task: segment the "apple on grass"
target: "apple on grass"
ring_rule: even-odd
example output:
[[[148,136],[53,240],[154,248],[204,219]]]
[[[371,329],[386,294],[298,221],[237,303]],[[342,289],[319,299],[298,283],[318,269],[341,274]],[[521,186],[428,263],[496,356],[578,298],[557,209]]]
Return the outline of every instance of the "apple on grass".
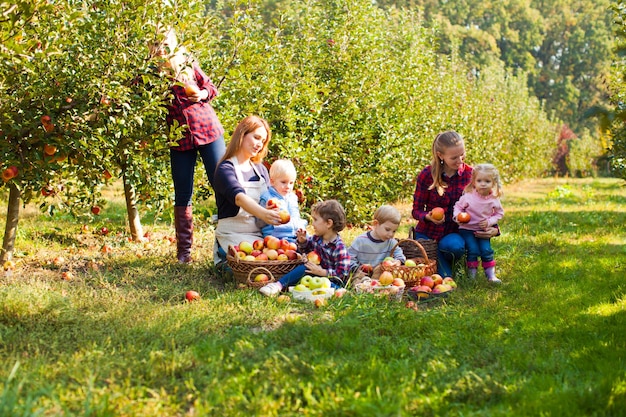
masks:
[[[186,292],[185,297],[188,302],[191,302],[200,299],[200,296],[198,292],[191,290],[190,290]]]
[[[335,290],[334,295],[335,298],[340,298],[344,296],[346,294],[347,290],[344,288],[340,288]]]
[[[99,215],[101,210],[101,208],[100,207],[96,205],[91,207],[91,212],[95,215]]]

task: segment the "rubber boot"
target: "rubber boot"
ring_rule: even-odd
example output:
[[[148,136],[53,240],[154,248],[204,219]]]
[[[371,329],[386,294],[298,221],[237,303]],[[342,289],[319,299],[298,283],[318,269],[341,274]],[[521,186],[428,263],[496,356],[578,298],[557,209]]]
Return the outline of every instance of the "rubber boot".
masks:
[[[193,242],[193,229],[192,206],[176,206],[174,207],[177,250],[177,258],[179,263],[188,263],[192,262],[191,249]]]
[[[482,265],[484,269],[485,274],[489,282],[493,284],[501,284],[501,280],[496,277],[495,268],[495,261],[492,261],[488,262],[482,262]]]
[[[472,281],[474,281],[476,278],[477,271],[479,263],[478,261],[467,261],[466,263],[468,274],[468,279]]]

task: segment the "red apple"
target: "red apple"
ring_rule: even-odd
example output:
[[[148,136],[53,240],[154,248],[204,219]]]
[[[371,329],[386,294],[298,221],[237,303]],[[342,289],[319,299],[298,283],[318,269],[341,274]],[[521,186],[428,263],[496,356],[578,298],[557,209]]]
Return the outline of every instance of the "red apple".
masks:
[[[424,292],[428,293],[432,292],[432,288],[426,285],[418,285],[420,286],[413,287],[414,291],[420,292]]]
[[[269,209],[274,209],[279,207],[279,200],[274,198],[270,198],[267,202],[266,204],[266,208]]]
[[[290,243],[287,239],[281,239],[280,244],[280,249],[282,249],[285,251],[289,250],[291,248],[291,244]]]
[[[255,257],[260,256],[258,255],[262,254],[262,251],[258,250],[255,249],[250,252],[250,256],[251,255]]]
[[[51,117],[47,115],[45,115],[41,117],[41,123],[45,125],[51,123]]]
[[[99,214],[101,210],[99,206],[95,206],[91,207],[91,212],[95,215],[99,215]]]
[[[269,259],[266,253],[261,253],[255,256],[255,260],[260,261],[267,261]]]
[[[107,170],[106,169],[103,171],[103,175],[106,180],[107,178],[107,180],[112,178],[112,177],[111,173]]]
[[[15,166],[9,166],[9,167],[5,169],[2,173],[2,178],[4,182],[7,182],[14,178],[18,175],[18,168]]]
[[[256,240],[252,243],[253,249],[261,251],[264,247],[264,241],[260,239]]]
[[[319,255],[319,254],[314,251],[307,253],[307,257],[308,261],[314,264],[318,265],[321,263],[321,259]]]
[[[394,278],[391,284],[391,285],[399,287],[404,287],[405,285],[404,280],[400,278]]]
[[[277,250],[280,248],[281,244],[280,239],[277,238],[273,236],[270,236],[270,238],[268,241],[266,246],[271,249],[273,249]]]
[[[188,302],[191,302],[200,299],[200,296],[198,292],[191,290],[190,290],[186,292],[185,297]]]
[[[287,256],[289,260],[296,260],[298,256],[297,252],[293,250],[290,249],[285,251],[285,255]]]
[[[443,219],[445,215],[445,212],[443,208],[439,207],[436,207],[431,210],[431,218],[438,221]]]
[[[108,235],[109,231],[107,227],[103,227],[100,229],[100,233],[103,235]]]
[[[470,221],[471,217],[469,213],[465,212],[462,212],[457,215],[457,221],[460,223],[467,223]]]
[[[435,286],[439,285],[443,283],[443,278],[438,274],[432,274],[431,277],[433,279],[434,285]]]
[[[373,272],[373,268],[371,264],[362,264],[360,268],[362,272],[369,275],[370,274]]]
[[[45,144],[43,148],[44,154],[48,156],[52,156],[56,153],[57,149],[56,146],[48,144]]]
[[[420,279],[420,285],[422,286],[426,286],[432,289],[434,286],[434,281],[431,276],[425,276]]]
[[[297,252],[298,248],[297,244],[294,242],[289,242],[289,250],[292,250]]]

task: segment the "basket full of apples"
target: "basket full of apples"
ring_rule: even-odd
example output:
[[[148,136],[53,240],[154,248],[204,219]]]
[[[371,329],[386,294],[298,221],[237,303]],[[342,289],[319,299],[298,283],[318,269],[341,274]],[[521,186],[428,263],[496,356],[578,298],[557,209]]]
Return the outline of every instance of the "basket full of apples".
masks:
[[[410,287],[407,293],[409,297],[417,301],[429,301],[436,298],[444,298],[449,296],[449,294],[457,288],[456,282],[450,277],[445,277],[445,278],[438,274],[434,274],[422,277],[417,285]]]
[[[332,297],[336,291],[332,288],[330,280],[326,277],[322,277],[307,275],[305,275],[296,286],[288,288],[295,300],[298,300],[314,302],[319,299],[326,299]]]
[[[387,271],[392,273],[394,277],[403,279],[407,286],[413,286],[417,284],[422,277],[437,273],[437,260],[429,258],[428,254],[422,244],[416,240],[410,239],[403,239],[394,246],[390,252],[389,257],[385,258],[380,265],[382,271]],[[403,265],[398,265],[391,256],[398,245],[405,251],[406,245],[411,245],[418,250],[421,256],[407,259]]]
[[[383,271],[377,279],[365,278],[354,286],[357,293],[365,293],[374,294],[380,296],[388,296],[389,299],[399,301],[403,296],[405,288],[405,284],[403,279],[398,277],[394,277],[392,273],[388,271]]]
[[[280,239],[273,236],[268,236],[263,239],[258,239],[253,242],[243,241],[238,245],[234,246],[230,245],[227,255],[227,263],[232,270],[236,281],[239,283],[250,284],[249,275],[254,268],[263,267],[267,269],[276,281],[292,270],[297,266],[306,262],[306,256],[297,252],[297,245],[285,239]]]

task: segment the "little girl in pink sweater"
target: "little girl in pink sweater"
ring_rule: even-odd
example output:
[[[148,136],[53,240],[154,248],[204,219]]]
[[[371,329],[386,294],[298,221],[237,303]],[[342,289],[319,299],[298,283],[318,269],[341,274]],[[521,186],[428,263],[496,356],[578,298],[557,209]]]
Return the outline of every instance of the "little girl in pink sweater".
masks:
[[[476,237],[474,232],[483,230],[496,224],[505,215],[499,198],[502,194],[502,187],[498,171],[493,164],[479,164],[474,167],[470,184],[465,188],[464,193],[454,206],[453,220],[459,224],[459,232],[465,241],[467,252],[467,264],[469,279],[475,279],[478,266],[478,257],[480,257],[485,274],[489,282],[500,285],[501,280],[496,277],[495,268],[494,251],[491,246],[490,239]],[[469,221],[465,214],[460,216],[461,212],[469,214]]]

